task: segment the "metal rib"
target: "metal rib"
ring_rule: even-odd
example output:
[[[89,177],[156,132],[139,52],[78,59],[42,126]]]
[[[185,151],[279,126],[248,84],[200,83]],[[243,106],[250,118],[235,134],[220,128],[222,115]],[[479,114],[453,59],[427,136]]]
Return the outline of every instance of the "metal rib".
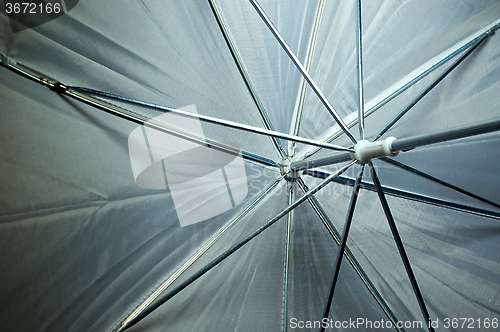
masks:
[[[365,112],[365,118],[377,111],[409,88],[446,63],[473,45],[487,33],[492,33],[500,28],[500,24],[496,24],[470,40],[460,47],[418,75],[375,105]],[[299,159],[303,160],[317,153],[322,148],[315,147],[305,154]],[[327,142],[331,142],[337,138],[342,134],[341,130],[324,140]],[[356,119],[347,124],[348,128],[351,128],[357,124],[358,124],[358,119]]]
[[[330,286],[329,292],[325,306],[323,315],[322,319],[328,319],[336,285],[344,252],[355,208],[357,200],[364,169],[364,165],[362,165],[353,189],[348,212],[343,230],[343,233],[341,238],[339,247],[337,251],[336,259],[334,265],[334,269]],[[325,327],[323,324],[320,330],[321,332],[325,331]]]
[[[210,145],[210,147],[233,153],[240,153],[234,147],[182,131],[176,128],[173,128],[162,122],[116,106],[99,99],[90,97],[73,90],[66,90],[65,94],[73,98],[111,114],[133,122],[153,129],[180,137],[202,145]],[[245,151],[241,151],[242,157],[268,166],[279,167],[276,163],[270,159]]]
[[[181,291],[220,263],[253,239],[303,202],[309,197],[319,191],[329,183],[337,176],[346,171],[355,162],[352,162],[328,177],[306,194],[283,210],[276,216],[267,222],[247,237],[220,255],[193,275],[187,279],[171,291],[158,299],[144,310],[126,326],[122,329],[117,330],[114,332],[120,332],[133,326],[159,307]]]
[[[293,215],[293,211],[288,212],[288,217],[286,225],[286,236],[285,251],[284,274],[283,297],[282,320],[283,318],[283,332],[286,332],[288,329],[288,306],[289,278],[290,260],[291,238],[291,234]],[[291,205],[293,202],[293,185],[294,181],[290,181],[289,184],[290,185],[289,192],[289,200],[288,204]]]
[[[204,122],[211,123],[254,133],[298,142],[311,145],[319,146],[330,149],[344,151],[354,151],[351,149],[340,146],[317,141],[292,135],[287,134],[265,129],[243,124],[204,115],[192,113],[171,108],[155,104],[134,99],[126,97],[119,96],[96,90],[79,87],[67,87],[68,91],[78,90],[87,93],[102,96],[108,98],[122,101],[150,108],[161,110],[165,112],[170,112],[183,117],[196,119]],[[80,93],[80,100],[83,99]]]
[[[370,166],[373,180],[381,203],[399,252],[411,284],[427,326],[430,332],[434,332],[434,328],[430,324],[431,320],[426,306],[410,263],[401,238],[391,212],[390,208],[386,199],[375,169],[371,162]]]
[[[214,148],[231,153],[241,153],[243,158],[268,166],[279,167],[273,160],[245,151],[240,151],[229,145],[211,140],[188,133],[182,131],[159,123],[155,125],[151,124],[152,120],[148,117],[116,106],[99,99],[86,96],[78,93],[78,91],[69,91],[68,88],[56,80],[31,68],[12,61],[4,57],[0,53],[0,58],[5,66],[17,73],[27,77],[60,93],[65,94],[89,105],[109,113],[140,125],[144,125],[160,131],[180,137],[202,145],[209,145]]]
[[[454,210],[492,219],[500,220],[500,213],[488,210],[473,207],[461,204],[446,201],[427,196],[389,187],[382,186],[384,193],[396,197],[412,200],[421,203],[429,204]],[[329,176],[329,174],[324,172],[318,171],[308,170],[303,173],[314,177],[323,179]],[[343,177],[339,176],[333,181],[337,183],[353,186],[355,180],[352,178]],[[377,191],[374,185],[363,181],[360,186],[364,189],[372,191]]]
[[[444,181],[437,178],[424,172],[418,170],[410,166],[390,158],[385,157],[381,157],[380,160],[405,170],[430,180],[446,187],[473,198],[493,206],[500,209],[500,204],[498,204],[482,197],[466,190]]]
[[[365,138],[364,119],[364,106],[363,83],[363,73],[362,50],[362,23],[361,0],[358,0],[357,5],[357,24],[358,22],[357,31],[357,56],[358,78],[358,90],[359,100],[358,119],[360,136],[362,140]]]
[[[167,130],[172,131],[172,129],[156,120],[144,116],[125,109],[110,105],[98,99],[90,97],[86,93],[93,94],[134,104],[173,113],[184,117],[197,119],[206,122],[255,133],[289,140],[311,145],[319,146],[330,149],[344,151],[353,151],[352,149],[291,135],[220,119],[208,116],[190,113],[130,98],[119,96],[96,90],[79,87],[75,87],[67,86],[60,82],[23,65],[11,61],[0,54],[3,64],[10,69],[50,88],[57,92],[68,96],[99,109],[139,124],[148,124],[158,130]]]
[[[311,88],[316,94],[327,109],[333,117],[337,123],[344,132],[351,140],[354,144],[357,142],[353,135],[330,103],[326,98],[320,89],[303,66],[275,27],[256,0],[249,0],[258,13],[284,50],[309,84]]]
[[[381,295],[361,266],[347,245],[346,244],[345,252],[345,256],[371,294],[392,323],[398,332],[405,332],[404,328],[400,328],[396,325],[399,321]],[[328,216],[315,196],[311,196],[308,200],[314,210],[338,246],[340,243],[340,234]],[[303,180],[299,177],[296,182],[303,193],[306,193],[309,189]]]
[[[451,72],[477,48],[486,38],[492,35],[491,31],[481,36],[476,42],[475,42],[471,48],[470,48],[452,64],[431,83],[402,110],[375,136],[374,141],[378,140],[385,133],[425,96],[438,84]]]
[[[307,72],[310,72],[314,53],[318,35],[321,20],[324,9],[325,0],[320,0],[318,4],[318,8],[316,13],[315,20],[313,26],[311,39],[309,45],[306,61],[305,68]],[[298,136],[300,129],[300,125],[301,123],[303,110],[307,93],[307,81],[303,78],[296,111],[295,123],[294,124],[292,134]],[[291,158],[295,155],[296,143],[292,142],[289,146],[289,154]]]
[[[176,280],[223,236],[228,232],[246,215],[272,191],[284,177],[283,175],[272,183],[269,187],[242,211],[235,217],[223,226],[223,227],[219,232],[215,234],[206,242],[180,267],[154,292],[122,322],[116,331],[123,331],[131,321],[137,317],[141,313],[153,302]]]
[[[249,91],[256,106],[266,129],[274,131],[274,127],[271,122],[267,113],[257,94],[249,75],[239,53],[236,48],[218,7],[215,0],[209,0],[209,3],[228,47],[248,90]],[[283,160],[287,156],[280,142],[274,137],[270,137],[275,147]]]

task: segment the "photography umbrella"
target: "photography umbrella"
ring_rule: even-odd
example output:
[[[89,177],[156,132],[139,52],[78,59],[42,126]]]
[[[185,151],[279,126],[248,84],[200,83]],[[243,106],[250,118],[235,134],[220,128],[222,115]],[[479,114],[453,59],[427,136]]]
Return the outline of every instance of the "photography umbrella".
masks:
[[[8,14],[13,2],[4,1],[0,17],[1,89],[1,242],[3,246],[0,306],[3,331],[177,331],[374,330],[433,330],[496,329],[500,295],[499,237],[500,199],[497,191],[499,78],[498,35],[500,5],[497,1],[383,2],[289,1],[191,1],[160,3],[153,1],[88,1],[34,1],[44,10],[60,2],[64,15],[29,20]]]

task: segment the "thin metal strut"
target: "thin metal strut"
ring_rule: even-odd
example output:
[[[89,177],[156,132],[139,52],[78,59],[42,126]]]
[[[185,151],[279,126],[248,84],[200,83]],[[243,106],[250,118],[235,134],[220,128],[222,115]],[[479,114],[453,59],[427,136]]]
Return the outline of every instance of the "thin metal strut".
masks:
[[[494,211],[476,208],[474,207],[438,199],[432,197],[390,187],[382,186],[382,188],[385,194],[404,199],[441,207],[457,211],[497,220],[500,220],[500,213]],[[324,179],[330,175],[327,173],[315,170],[308,170],[303,173],[316,178]],[[347,177],[339,176],[333,181],[345,185],[353,186],[355,182],[355,179]],[[370,183],[362,181],[361,184],[361,188],[375,192],[376,190],[375,186]]]
[[[264,125],[266,129],[274,131],[275,130],[263,105],[259,97],[258,96],[254,86],[241,57],[235,45],[218,7],[215,0],[208,0],[210,5],[227,45],[242,77],[249,92],[258,110]],[[270,137],[275,147],[283,160],[287,156],[279,140],[274,137]],[[298,135],[295,132],[294,135]]]
[[[372,176],[377,192],[390,227],[399,252],[406,270],[419,305],[427,326],[430,332],[434,332],[434,328],[430,324],[431,320],[416,279],[414,274],[401,238],[398,231],[390,209],[381,186],[380,182],[376,173],[375,168],[371,162],[370,165]]]
[[[362,49],[362,16],[361,0],[358,0],[357,3],[357,54],[358,80],[358,94],[359,100],[358,119],[360,136],[361,140],[365,139],[364,117],[364,106],[363,83],[363,72]]]
[[[405,170],[425,178],[441,185],[468,196],[500,209],[500,204],[498,204],[485,198],[466,190],[444,181],[437,178],[431,175],[416,169],[410,166],[390,158],[385,157],[381,157],[380,160],[385,161],[383,162],[389,163],[397,167]]]
[[[57,92],[73,98],[86,104],[113,115],[138,124],[188,140],[201,145],[210,145],[210,147],[231,153],[240,153],[244,159],[250,160],[267,166],[278,167],[277,163],[270,159],[245,151],[236,149],[232,146],[182,131],[177,128],[170,127],[166,124],[156,121],[144,115],[122,108],[100,99],[83,94],[92,91],[99,95],[108,96],[108,94],[99,91],[83,88],[76,88],[72,89],[45,74],[39,72],[20,63],[12,61],[0,54],[0,63],[7,68],[40,84],[44,85]]]
[[[320,0],[318,4],[318,8],[316,14],[312,32],[311,40],[310,41],[306,60],[305,69],[310,72],[318,34],[325,3],[326,0]],[[303,78],[297,104],[296,111],[295,121],[291,133],[297,136],[299,135],[300,128],[305,101],[307,93],[308,82]],[[295,155],[296,143],[291,141],[291,147],[289,143],[289,156],[292,157]]]
[[[404,328],[397,326],[398,321],[399,321],[381,295],[362,267],[346,244],[345,252],[345,256],[355,271],[381,308],[393,324],[398,332],[405,332]],[[338,246],[342,237],[332,222],[315,196],[313,195],[308,200],[311,206],[318,216]],[[302,178],[298,177],[296,182],[303,193],[306,193],[309,189]]]
[[[244,159],[249,160],[268,166],[279,167],[279,165],[271,159],[243,150],[238,149],[233,146],[187,132],[174,127],[171,127],[167,124],[139,114],[132,111],[128,112],[122,108],[98,98],[89,98],[87,104],[107,112],[111,114],[156,130],[166,133],[203,145],[207,145],[212,148],[231,153],[240,153]],[[134,121],[135,117],[138,121]]]
[[[283,296],[282,319],[283,319],[282,326],[284,332],[288,331],[288,314],[289,282],[290,266],[291,244],[292,225],[293,215],[293,211],[289,211],[286,226],[285,254],[284,269],[284,275]],[[293,203],[293,199],[294,195],[293,188],[294,180],[289,181],[289,200],[288,204],[290,205]]]
[[[117,329],[113,332],[121,332],[133,326],[184,289],[188,286],[220,263],[275,223],[311,196],[320,190],[333,180],[339,175],[345,172],[355,162],[352,162],[328,177],[323,181],[293,203],[283,210],[276,216],[267,222],[247,237],[236,244],[227,250],[190,277],[176,287],[168,293],[159,298],[144,310],[126,326],[120,329]]]
[[[279,32],[265,13],[262,8],[256,0],[249,0],[255,9],[284,50],[309,84],[312,90],[313,90],[341,128],[354,144],[357,142],[355,138],[352,134],[347,126],[324,95],[320,88],[317,85],[304,67],[287,44]]]
[[[453,63],[431,83],[401,111],[376,135],[373,141],[377,140],[383,135],[412,108],[438,84],[477,48],[485,39],[493,34],[491,30],[481,36],[468,50]]]
[[[349,208],[344,227],[343,232],[340,243],[337,253],[336,258],[334,265],[334,269],[331,281],[329,293],[327,299],[325,306],[323,315],[323,319],[328,319],[330,311],[331,304],[333,300],[334,293],[339,273],[342,260],[343,257],[350,228],[357,200],[364,169],[364,165],[362,165],[360,170],[356,181],[354,185],[353,191],[350,202]],[[322,325],[320,331],[323,332],[325,331],[325,325]]]
[[[283,175],[276,180],[261,194],[242,211],[235,217],[225,224],[221,230],[215,234],[206,242],[180,267],[161,285],[128,316],[119,326],[116,331],[123,331],[129,324],[129,323],[139,315],[152,303],[172,284],[192,265],[219,240],[227,233],[245,216],[273,190],[286,175]]]
[[[1,64],[14,71],[50,88],[58,93],[65,95],[91,106],[117,116],[142,125],[148,126],[154,129],[162,131],[166,130],[172,132],[172,129],[158,121],[132,111],[111,105],[101,100],[92,97],[87,94],[91,94],[122,101],[133,104],[173,113],[184,117],[197,119],[206,122],[263,135],[275,137],[311,145],[319,146],[330,149],[344,151],[352,151],[352,149],[283,133],[221,119],[204,115],[196,114],[130,98],[120,96],[97,90],[80,87],[67,86],[61,82],[24,65],[12,61],[0,54]]]
[[[220,125],[227,127],[264,135],[280,138],[287,140],[296,141],[302,143],[324,147],[330,149],[344,151],[353,151],[351,149],[336,145],[321,142],[305,138],[256,127],[204,115],[192,113],[163,106],[130,98],[116,95],[105,92],[79,87],[66,87],[66,91],[71,92],[74,90],[78,90],[87,93],[97,95],[138,105],[156,109],[166,112],[170,112],[183,117],[197,119],[209,123]],[[73,96],[69,93],[66,93],[71,96]]]
[[[81,93],[77,90],[84,88],[76,88],[73,90],[65,87],[66,90],[58,92],[66,95],[86,104],[106,112],[113,115],[149,128],[173,135],[203,145],[210,145],[210,147],[231,153],[240,153],[229,145],[215,141],[186,132],[180,130],[162,122],[135,112],[124,109],[100,99],[91,97]],[[278,166],[273,160],[245,151],[240,151],[243,158],[250,160],[269,166],[278,167]]]

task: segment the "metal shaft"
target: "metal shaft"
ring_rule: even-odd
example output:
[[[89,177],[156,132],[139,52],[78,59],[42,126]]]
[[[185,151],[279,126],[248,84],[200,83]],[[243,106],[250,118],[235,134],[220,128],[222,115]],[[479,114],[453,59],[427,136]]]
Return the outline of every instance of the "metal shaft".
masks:
[[[438,143],[459,139],[491,132],[500,131],[500,119],[495,119],[493,120],[487,121],[465,126],[434,133],[420,135],[408,138],[397,139],[392,144],[392,151],[407,151],[417,147]],[[303,160],[290,163],[290,169],[295,171],[339,163],[351,160],[351,153],[340,152],[329,156],[308,160]]]
[[[317,158],[309,160],[303,160],[290,163],[290,169],[296,171],[318,167],[328,165],[345,162],[351,160],[351,153],[339,153],[328,156]]]
[[[418,75],[396,90],[365,112],[364,116],[365,118],[377,111],[389,102],[430,74],[470,47],[476,44],[478,40],[482,38],[484,35],[493,33],[500,28],[500,23],[488,28],[483,32],[470,40],[458,48],[453,50],[453,51]],[[308,158],[322,149],[316,146],[302,156],[301,160]],[[328,138],[324,142],[330,142],[337,138],[341,135],[342,131],[339,131]],[[348,128],[351,128],[358,123],[358,117],[351,122],[347,124]]]
[[[482,122],[475,124],[442,131],[437,133],[427,134],[406,138],[398,139],[392,143],[392,151],[406,151],[417,147],[463,138],[476,135],[483,134],[500,130],[500,119],[494,119],[494,120]]]

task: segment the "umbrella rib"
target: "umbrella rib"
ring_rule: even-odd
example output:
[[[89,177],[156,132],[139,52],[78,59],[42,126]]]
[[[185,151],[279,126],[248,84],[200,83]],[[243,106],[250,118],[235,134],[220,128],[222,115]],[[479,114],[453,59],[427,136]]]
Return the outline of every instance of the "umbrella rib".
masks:
[[[186,139],[202,145],[209,145],[214,148],[233,153],[237,153],[241,152],[243,158],[265,165],[275,167],[279,166],[273,160],[245,151],[237,151],[232,147],[228,145],[194,135],[183,132],[177,129],[162,125],[153,125],[148,123],[151,119],[147,117],[111,104],[96,98],[91,98],[78,94],[78,90],[89,93],[93,92],[97,95],[108,97],[110,95],[100,91],[84,88],[74,87],[75,91],[71,91],[61,83],[54,79],[33,69],[19,63],[14,62],[6,58],[0,53],[1,63],[18,74],[22,75],[29,78],[38,83],[45,85],[59,93],[72,97],[91,106],[127,120],[142,125],[148,126],[154,129]],[[59,87],[64,87],[61,91]]]
[[[277,163],[271,159],[246,151],[236,148],[233,146],[229,145],[206,138],[191,133],[185,132],[176,128],[165,126],[157,127],[159,126],[151,126],[146,123],[141,123],[144,125],[156,130],[170,134],[193,142],[201,145],[208,146],[211,148],[223,151],[234,154],[239,154],[240,152],[243,158],[247,160],[253,161],[266,166],[279,167]],[[97,98],[95,99],[98,100],[113,107],[121,109],[120,107],[112,104],[101,99]],[[149,121],[154,119],[145,117]],[[159,124],[163,124],[162,122],[158,122]],[[127,112],[135,113],[131,111]]]
[[[264,125],[266,129],[274,131],[274,127],[257,93],[247,70],[231,36],[218,7],[214,0],[208,0],[212,10],[220,29],[237,67],[254,102],[258,110]],[[275,147],[283,160],[287,156],[279,140],[274,137],[270,137]]]
[[[374,141],[378,140],[384,134],[395,124],[411,109],[437,85],[475,50],[477,49],[485,39],[493,34],[493,30],[488,30],[485,34],[481,35],[479,39],[475,41],[473,45],[463,54],[432,82],[401,111],[375,136]]]
[[[274,25],[270,20],[256,0],[249,0],[259,15],[282,47],[286,53],[309,84],[311,88],[316,94],[345,134],[346,134],[355,145],[357,142],[355,138],[352,134],[349,129],[341,118],[327,99],[321,90],[317,85],[304,67],[285,41],[277,29]]]
[[[330,289],[324,309],[323,317],[322,322],[324,319],[328,319],[336,285],[341,265],[342,259],[344,255],[347,240],[353,216],[357,200],[364,169],[364,165],[362,165],[356,181],[354,185],[349,207],[339,247],[337,251],[336,259],[334,265],[334,269],[330,285]],[[322,326],[320,330],[321,332],[325,331],[325,325]]]
[[[414,168],[410,166],[390,158],[384,157],[379,158],[385,162],[393,165],[397,167],[418,175],[425,178],[451,189],[468,196],[498,208],[500,208],[500,204],[494,202],[459,187],[439,179],[433,176],[421,171]]]
[[[482,209],[438,199],[431,197],[402,190],[389,187],[382,186],[384,193],[396,197],[403,198],[427,204],[438,206],[462,212],[498,220],[500,220],[500,213],[488,210]],[[314,177],[322,179],[326,178],[329,174],[321,171],[313,170],[308,170],[303,173]],[[334,181],[334,182],[346,185],[353,186],[355,179],[339,176]],[[376,192],[375,185],[363,181],[360,186],[364,189]]]
[[[176,109],[142,101],[136,99],[120,96],[97,90],[80,87],[68,87],[58,83],[64,87],[58,92],[63,93],[76,99],[96,107],[95,102],[90,97],[78,92],[79,91],[86,93],[97,95],[112,99],[123,101],[129,103],[172,113],[183,117],[196,119],[205,122],[240,130],[273,137],[280,138],[287,140],[295,141],[306,144],[319,146],[330,149],[342,151],[354,151],[351,149],[336,145],[292,135],[252,126],[221,119],[209,116],[182,111]],[[112,113],[116,113],[115,109],[111,110],[104,110]],[[126,117],[130,117],[130,111],[127,111]],[[149,122],[159,122],[153,119],[152,118]]]
[[[365,118],[377,111],[405,91],[439,68],[473,45],[487,33],[490,31],[494,32],[500,28],[500,24],[497,24],[492,27],[490,27],[483,32],[466,43],[437,62],[396,90],[365,112],[364,117]],[[311,156],[318,152],[322,148],[318,147],[314,147],[300,158],[302,160]],[[343,132],[340,130],[327,139],[323,142],[331,142],[340,136]],[[352,128],[359,123],[357,118],[347,124],[348,128]]]
[[[289,211],[286,226],[285,260],[284,265],[284,277],[283,294],[282,321],[283,332],[287,331],[288,323],[288,300],[289,282],[290,266],[291,244],[292,221],[293,219],[293,211]],[[293,185],[294,181],[289,181],[289,205],[293,204],[293,196],[294,198]]]
[[[357,3],[357,52],[358,86],[358,92],[359,102],[358,117],[359,129],[361,140],[364,140],[365,136],[364,115],[364,106],[363,83],[363,72],[362,49],[362,11],[361,0],[358,0]]]
[[[434,332],[434,329],[430,323],[431,321],[429,314],[412,268],[398,230],[392,215],[390,208],[386,199],[375,169],[372,162],[370,165],[372,177],[374,183],[381,203],[395,241],[414,292],[429,331]]]
[[[223,226],[223,227],[219,232],[215,234],[200,247],[196,253],[195,253],[180,267],[159,287],[130,314],[120,325],[115,331],[123,331],[131,321],[137,317],[140,313],[152,303],[172,284],[192,265],[220,239],[228,232],[245,216],[267,196],[279,183],[284,177],[283,175],[276,180],[261,194],[256,198],[243,210],[236,216]]]
[[[150,125],[152,119],[134,112],[126,110],[116,105],[111,104],[101,99],[97,98],[95,100],[100,102],[104,105],[116,109],[117,111],[121,110],[132,114],[139,117],[141,121],[132,121],[139,124],[150,127],[150,128],[176,136],[193,142],[202,145],[208,145],[212,148],[217,149],[231,153],[241,153],[243,158],[249,160],[268,166],[279,167],[277,163],[272,160],[256,154],[241,150],[235,149],[234,147],[193,134],[182,131],[176,128],[165,126],[161,122],[157,121],[160,126]],[[108,112],[114,115],[120,116],[114,113]],[[130,118],[122,117],[130,121]]]
[[[321,21],[324,9],[325,0],[319,0],[318,6],[313,27],[311,39],[309,44],[305,67],[306,71],[310,72],[311,68],[318,35]],[[306,97],[307,93],[307,82],[303,77],[301,87],[301,88],[297,105],[296,109],[296,113],[295,122],[292,131],[293,134],[297,136],[299,134],[303,111]],[[294,141],[291,148],[290,155],[293,157],[295,154],[296,143]]]
[[[387,316],[393,324],[397,331],[404,332],[404,328],[398,326],[397,324],[399,321],[381,295],[360,264],[357,260],[346,243],[345,255],[348,260],[364,284]],[[318,216],[338,246],[340,243],[340,234],[332,222],[315,196],[313,195],[308,200],[311,206]],[[297,184],[304,194],[305,193],[310,190],[301,177],[297,178]]]
[[[351,166],[356,162],[352,162],[345,166],[325,179],[306,194],[301,197],[292,204],[283,209],[280,213],[257,229],[251,234],[227,250],[176,287],[173,290],[159,298],[153,303],[146,308],[125,327],[115,330],[117,332],[123,331],[133,326],[184,289],[188,286],[220,263],[275,223],[306,200],[306,199],[320,190],[333,180],[333,179],[346,171]]]
[[[354,151],[351,149],[336,145],[296,136],[265,129],[208,116],[186,112],[163,106],[130,98],[119,96],[96,90],[80,87],[73,87],[64,85],[63,83],[52,78],[24,65],[10,60],[0,54],[1,64],[17,73],[27,77],[39,83],[48,87],[61,95],[65,95],[91,106],[114,115],[142,125],[147,125],[153,128],[161,131],[170,130],[158,121],[125,109],[117,107],[113,105],[108,105],[102,101],[87,95],[87,93],[94,94],[146,107],[173,113],[177,115],[219,125],[254,133],[269,136],[300,142],[305,144],[319,146],[330,149],[344,151]]]

